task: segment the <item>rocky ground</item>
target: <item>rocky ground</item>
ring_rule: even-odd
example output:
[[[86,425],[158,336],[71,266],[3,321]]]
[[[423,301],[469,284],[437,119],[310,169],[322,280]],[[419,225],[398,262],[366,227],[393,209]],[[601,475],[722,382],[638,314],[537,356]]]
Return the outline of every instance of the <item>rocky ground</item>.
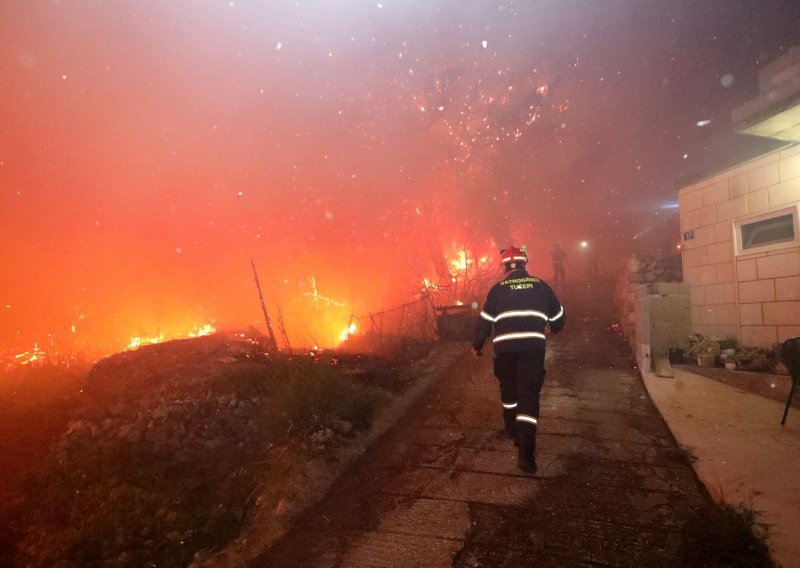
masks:
[[[417,380],[414,362],[428,353],[430,346],[417,346],[393,359],[340,355],[268,356],[255,341],[220,335],[145,347],[135,351],[121,353],[98,362],[82,380],[48,437],[37,441],[42,458],[27,460],[26,472],[13,478],[16,490],[7,496],[1,509],[4,530],[0,544],[0,559],[5,566],[184,566],[210,558],[241,536],[256,511],[273,526],[262,525],[262,534],[279,533],[283,523],[347,462],[348,450],[360,446],[380,412],[404,397]],[[10,439],[12,428],[22,432],[36,429],[46,415],[33,407],[14,424],[3,423],[3,439]]]

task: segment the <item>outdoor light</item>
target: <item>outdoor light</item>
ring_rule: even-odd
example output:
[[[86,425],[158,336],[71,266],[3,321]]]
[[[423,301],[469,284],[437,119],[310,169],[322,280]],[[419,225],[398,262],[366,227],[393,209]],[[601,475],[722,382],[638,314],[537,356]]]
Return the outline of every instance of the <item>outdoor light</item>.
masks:
[[[586,241],[581,241],[580,245],[583,249],[584,248],[588,247],[588,242]]]

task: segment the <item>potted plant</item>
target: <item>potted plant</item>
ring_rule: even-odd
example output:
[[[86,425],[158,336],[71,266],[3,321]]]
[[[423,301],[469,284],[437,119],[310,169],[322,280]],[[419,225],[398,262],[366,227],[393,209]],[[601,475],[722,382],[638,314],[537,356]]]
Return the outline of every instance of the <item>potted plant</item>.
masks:
[[[726,349],[721,352],[721,358],[723,362],[725,368],[729,370],[735,370],[737,366],[735,358],[735,349]]]
[[[702,367],[714,367],[716,363],[716,359],[721,353],[719,342],[709,337],[704,336],[701,334],[693,334],[690,338],[689,356],[696,358],[698,365]]]

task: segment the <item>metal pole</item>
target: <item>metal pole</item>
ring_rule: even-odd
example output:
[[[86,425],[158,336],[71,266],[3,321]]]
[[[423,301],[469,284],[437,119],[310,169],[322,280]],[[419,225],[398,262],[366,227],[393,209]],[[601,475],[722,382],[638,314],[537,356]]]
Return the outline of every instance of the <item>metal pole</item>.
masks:
[[[796,381],[794,377],[792,377],[792,383],[789,394],[784,413],[781,421],[781,425],[785,425],[785,423],[789,409],[790,408],[796,384]]]
[[[270,319],[267,310],[260,285],[259,279],[253,259],[251,257],[251,264],[254,274],[255,280],[263,313],[271,342],[273,348],[277,349],[277,344]]]

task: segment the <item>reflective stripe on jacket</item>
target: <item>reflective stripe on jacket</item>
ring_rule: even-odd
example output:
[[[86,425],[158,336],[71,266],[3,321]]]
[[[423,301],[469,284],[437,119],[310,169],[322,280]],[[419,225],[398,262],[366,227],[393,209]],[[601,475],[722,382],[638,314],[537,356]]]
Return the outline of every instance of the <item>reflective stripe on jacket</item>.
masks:
[[[563,328],[565,319],[564,310],[555,294],[548,284],[536,277],[529,274],[523,268],[510,272],[490,290],[480,316],[476,329],[474,347],[480,350],[487,339],[494,332],[493,344],[495,353],[539,349],[544,350],[546,346],[545,329],[548,325],[552,333],[557,333]]]

